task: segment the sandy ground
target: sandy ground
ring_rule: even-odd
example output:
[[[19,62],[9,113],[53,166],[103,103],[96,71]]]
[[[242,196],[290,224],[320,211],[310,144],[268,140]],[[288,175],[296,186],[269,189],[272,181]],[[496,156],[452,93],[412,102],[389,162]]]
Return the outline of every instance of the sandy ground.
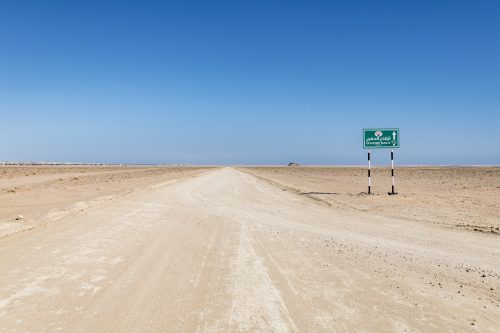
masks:
[[[115,167],[95,166],[0,166],[0,238],[14,233],[33,229],[64,219],[110,201],[119,199],[137,190],[159,183],[198,173],[206,169],[194,167]],[[16,220],[21,216],[22,220]]]
[[[260,167],[240,169],[264,179],[287,190],[322,201],[337,209],[353,211],[366,214],[370,216],[375,215],[435,224],[485,232],[500,233],[500,167],[408,167],[396,168],[396,196],[386,195],[391,189],[391,179],[390,168],[372,168],[372,190],[375,194],[367,197],[367,169],[358,167]]]
[[[500,238],[494,233],[476,232],[403,218],[386,217],[366,211],[338,209],[273,185],[268,181],[231,168],[223,168],[180,174],[167,181],[157,179],[156,185],[140,186],[130,193],[69,217],[62,222],[0,238],[0,327],[7,332],[344,332],[498,332],[500,328]]]

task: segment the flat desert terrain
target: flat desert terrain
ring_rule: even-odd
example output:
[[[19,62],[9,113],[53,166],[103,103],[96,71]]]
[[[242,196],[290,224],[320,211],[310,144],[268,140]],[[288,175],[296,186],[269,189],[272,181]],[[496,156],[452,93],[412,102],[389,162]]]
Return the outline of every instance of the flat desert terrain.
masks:
[[[373,196],[366,195],[366,170],[360,168],[230,168],[34,167],[0,167],[0,332],[432,332],[500,332],[500,168],[402,168],[397,170],[397,196],[388,196],[390,178],[388,169],[375,169],[373,173]]]
[[[367,196],[367,169],[362,167],[258,167],[241,169],[269,181],[273,184],[294,192],[323,202],[337,209],[396,218],[485,232],[500,233],[500,167],[403,167],[395,169],[396,183],[396,191],[399,195],[388,197],[388,193],[391,189],[391,170],[387,167],[372,168],[372,195]]]
[[[138,190],[198,173],[207,168],[189,167],[133,167],[111,166],[0,166],[0,238],[15,233],[47,225],[49,223],[64,219],[110,201],[118,200],[126,195]]]

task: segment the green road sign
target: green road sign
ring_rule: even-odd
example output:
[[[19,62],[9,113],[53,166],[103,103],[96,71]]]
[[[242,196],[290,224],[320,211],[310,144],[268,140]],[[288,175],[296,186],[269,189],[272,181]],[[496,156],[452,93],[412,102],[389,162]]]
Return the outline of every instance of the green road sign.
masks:
[[[363,149],[388,148],[399,148],[400,145],[399,140],[399,128],[376,128],[372,129],[363,129]]]

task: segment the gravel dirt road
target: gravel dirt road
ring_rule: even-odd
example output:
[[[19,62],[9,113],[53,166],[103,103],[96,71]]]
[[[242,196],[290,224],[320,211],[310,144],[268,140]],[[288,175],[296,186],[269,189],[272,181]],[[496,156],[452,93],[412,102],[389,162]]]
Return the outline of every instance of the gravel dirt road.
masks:
[[[206,170],[193,176],[149,186],[116,200],[104,203],[63,221],[0,239],[0,327],[3,332],[287,332],[448,332],[498,332],[500,328],[500,239],[498,235],[445,228],[436,225],[338,210],[306,197],[285,191],[249,174],[230,168]]]

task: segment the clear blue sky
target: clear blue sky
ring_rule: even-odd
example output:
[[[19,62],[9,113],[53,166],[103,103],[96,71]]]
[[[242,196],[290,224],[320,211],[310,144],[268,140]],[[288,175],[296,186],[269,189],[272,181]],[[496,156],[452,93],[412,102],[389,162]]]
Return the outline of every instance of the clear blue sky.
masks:
[[[0,1],[0,160],[30,161],[36,160],[93,162],[180,163],[228,163],[280,164],[292,161],[308,164],[364,164],[366,156],[362,148],[361,131],[362,127],[400,127],[402,147],[395,156],[401,164],[500,164],[500,1],[492,1],[160,1]],[[376,162],[388,163],[388,151],[375,153]]]

